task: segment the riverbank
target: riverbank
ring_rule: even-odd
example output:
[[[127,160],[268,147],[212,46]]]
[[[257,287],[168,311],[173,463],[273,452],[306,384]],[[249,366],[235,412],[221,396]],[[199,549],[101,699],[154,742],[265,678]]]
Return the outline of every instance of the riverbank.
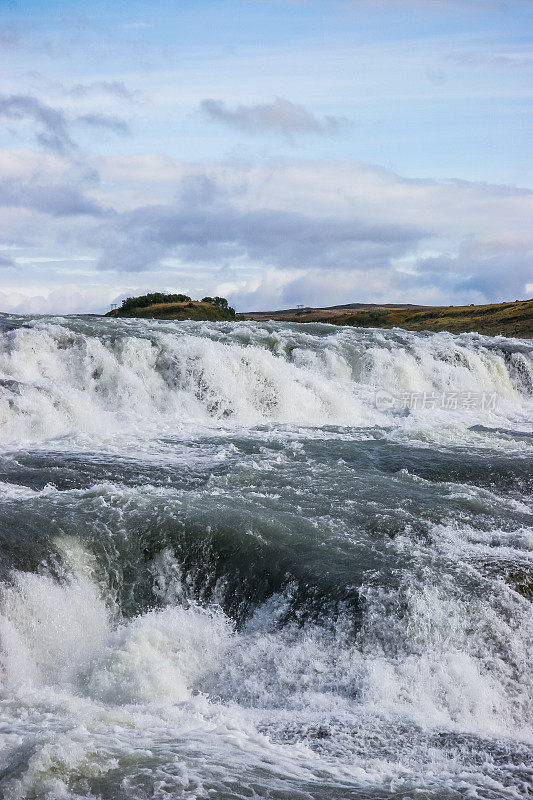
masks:
[[[426,306],[357,305],[323,308],[308,308],[269,312],[252,312],[238,315],[238,319],[259,321],[268,319],[289,322],[326,322],[332,324],[359,327],[368,327],[389,329],[395,327],[418,331],[448,331],[453,333],[474,332],[487,335],[503,335],[511,337],[533,338],[533,299],[529,300],[482,305],[436,307]]]

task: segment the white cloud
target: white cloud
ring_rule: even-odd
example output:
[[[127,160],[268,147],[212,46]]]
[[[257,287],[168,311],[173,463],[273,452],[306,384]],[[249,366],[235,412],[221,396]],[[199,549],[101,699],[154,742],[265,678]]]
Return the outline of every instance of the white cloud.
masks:
[[[60,314],[83,313],[100,313],[109,309],[109,305],[115,299],[117,291],[109,288],[87,287],[81,288],[75,284],[67,284],[60,288],[49,291],[43,290],[37,294],[33,294],[31,288],[17,291],[0,292],[0,310],[5,313]]]
[[[17,272],[16,292],[28,293],[27,308],[59,311],[103,310],[124,289],[131,287],[133,275],[142,276],[142,285],[228,295],[239,309],[291,306],[298,302],[315,305],[365,300],[441,303],[514,299],[531,293],[533,237],[530,221],[533,210],[533,192],[512,187],[460,181],[408,180],[388,170],[353,161],[289,159],[259,165],[233,161],[188,163],[154,155],[86,160],[81,167],[76,160],[53,155],[0,151],[0,169],[4,174],[4,186],[19,187],[1,195],[0,236],[11,245],[3,273]],[[39,286],[78,281],[80,286],[64,295],[32,289],[40,274]],[[1,309],[23,309],[25,300],[4,296]],[[102,286],[96,293],[93,287],[97,276]],[[27,274],[28,288],[24,289],[21,273]],[[99,265],[100,273],[94,271],[92,259]]]

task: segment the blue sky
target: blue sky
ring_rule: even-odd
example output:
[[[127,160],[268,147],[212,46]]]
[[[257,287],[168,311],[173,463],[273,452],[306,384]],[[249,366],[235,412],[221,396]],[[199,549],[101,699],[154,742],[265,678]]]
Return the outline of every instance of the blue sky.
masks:
[[[5,189],[0,194],[0,310],[41,311],[100,311],[125,294],[150,288],[227,294],[239,309],[360,301],[449,303],[493,301],[533,295],[532,244],[531,96],[533,92],[533,3],[484,0],[294,0],[250,0],[92,3],[0,2],[0,48],[2,67],[0,90],[0,165]]]

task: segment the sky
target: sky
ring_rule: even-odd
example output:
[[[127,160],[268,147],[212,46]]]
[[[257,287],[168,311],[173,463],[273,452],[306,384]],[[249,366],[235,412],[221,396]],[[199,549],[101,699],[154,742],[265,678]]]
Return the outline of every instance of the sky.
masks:
[[[240,311],[361,302],[463,304],[522,299],[533,296],[533,167],[531,158],[533,74],[533,0],[121,0],[88,3],[77,0],[0,0],[0,311],[20,313],[100,313],[127,296],[154,290],[225,296]]]

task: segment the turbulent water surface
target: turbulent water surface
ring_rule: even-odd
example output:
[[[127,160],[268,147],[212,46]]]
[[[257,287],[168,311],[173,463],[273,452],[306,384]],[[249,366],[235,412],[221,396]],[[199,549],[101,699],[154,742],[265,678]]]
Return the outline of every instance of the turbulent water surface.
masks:
[[[79,318],[26,318],[0,315],[0,665],[0,793],[7,798],[106,798],[114,800],[244,798],[339,800],[386,798],[525,798],[532,784],[531,669],[532,453],[533,345],[523,340],[273,323],[185,323]]]

